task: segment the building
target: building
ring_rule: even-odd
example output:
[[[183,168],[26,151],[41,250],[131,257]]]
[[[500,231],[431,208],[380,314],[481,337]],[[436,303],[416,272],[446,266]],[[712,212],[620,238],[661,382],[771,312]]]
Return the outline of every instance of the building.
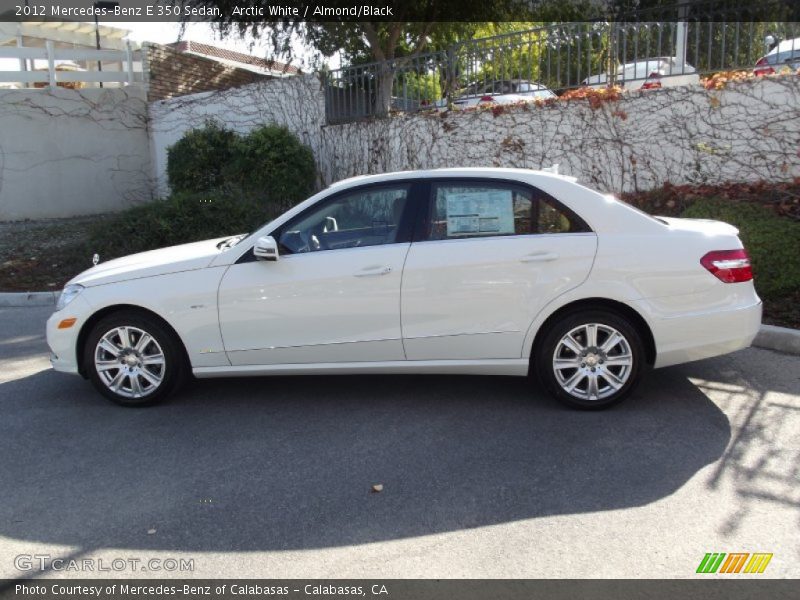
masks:
[[[279,62],[196,42],[184,40],[165,45],[146,43],[148,100],[160,100],[200,92],[226,89],[254,83],[260,80],[291,76],[300,73],[299,68]]]

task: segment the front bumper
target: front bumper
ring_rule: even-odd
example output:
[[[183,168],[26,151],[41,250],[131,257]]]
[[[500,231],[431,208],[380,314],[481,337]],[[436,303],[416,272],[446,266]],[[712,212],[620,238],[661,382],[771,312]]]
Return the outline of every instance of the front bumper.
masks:
[[[50,361],[54,370],[72,374],[79,374],[77,350],[78,337],[82,327],[91,314],[91,306],[79,295],[63,309],[54,313],[48,318],[46,326],[46,337],[48,346],[50,350]],[[58,325],[63,319],[76,318],[75,322],[71,327],[59,330]]]

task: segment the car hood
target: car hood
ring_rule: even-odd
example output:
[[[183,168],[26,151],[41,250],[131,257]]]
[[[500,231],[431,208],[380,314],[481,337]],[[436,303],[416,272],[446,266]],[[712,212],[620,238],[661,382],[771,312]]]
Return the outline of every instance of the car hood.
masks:
[[[82,285],[86,287],[111,283],[132,279],[156,276],[182,271],[204,268],[221,252],[216,245],[231,236],[219,238],[169,247],[130,255],[100,263],[74,277],[69,283]]]

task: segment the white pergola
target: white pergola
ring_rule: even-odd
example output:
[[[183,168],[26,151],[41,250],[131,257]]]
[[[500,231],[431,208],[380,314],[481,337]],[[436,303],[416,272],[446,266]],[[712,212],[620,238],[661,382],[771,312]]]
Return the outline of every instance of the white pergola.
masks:
[[[94,23],[86,22],[61,22],[26,22],[22,23],[0,22],[0,45],[23,45],[29,47],[43,47],[46,41],[53,41],[58,46],[96,48],[96,31]],[[100,24],[99,28],[101,49],[116,50],[125,50],[129,30]]]
[[[53,86],[58,82],[79,81],[115,87],[137,81],[134,72],[140,73],[138,80],[142,81],[142,59],[138,52],[140,45],[132,42],[127,38],[131,30],[104,25],[96,26],[94,22],[61,21],[57,22],[0,22],[0,87],[27,87],[45,82]],[[96,50],[98,32],[100,50]]]

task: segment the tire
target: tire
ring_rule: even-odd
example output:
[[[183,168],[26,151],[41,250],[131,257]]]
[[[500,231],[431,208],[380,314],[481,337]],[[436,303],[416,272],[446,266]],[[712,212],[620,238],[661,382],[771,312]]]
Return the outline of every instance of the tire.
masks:
[[[87,337],[83,350],[83,364],[89,379],[98,391],[112,401],[123,406],[147,406],[161,402],[180,386],[188,370],[184,350],[176,335],[159,320],[142,312],[132,311],[119,311],[104,317],[93,326]]]
[[[629,395],[639,383],[645,360],[644,346],[641,337],[636,328],[624,317],[615,312],[604,310],[587,310],[566,315],[548,327],[535,351],[534,369],[540,382],[553,397],[570,407],[587,410],[605,409],[619,402]],[[596,343],[590,343],[593,329]]]

